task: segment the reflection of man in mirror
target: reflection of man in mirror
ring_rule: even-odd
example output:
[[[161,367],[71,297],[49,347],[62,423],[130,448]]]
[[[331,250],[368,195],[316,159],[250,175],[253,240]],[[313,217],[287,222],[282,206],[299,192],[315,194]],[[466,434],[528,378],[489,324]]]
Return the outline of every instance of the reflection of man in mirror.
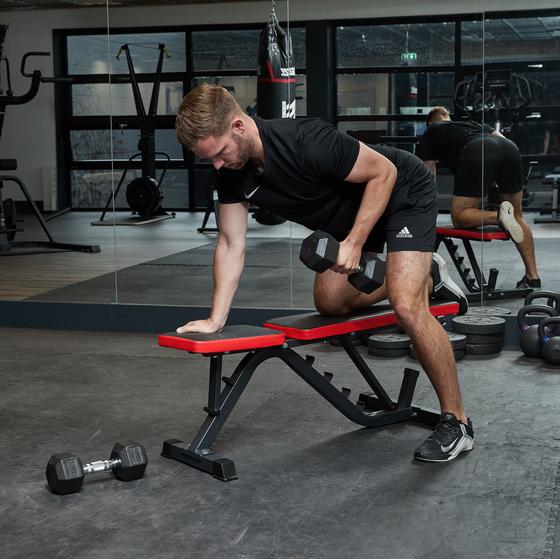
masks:
[[[523,215],[522,206],[523,177],[521,155],[516,145],[491,127],[472,121],[451,121],[449,111],[444,107],[436,107],[428,113],[427,120],[428,127],[421,139],[416,153],[435,176],[437,162],[441,162],[451,169],[455,177],[451,211],[452,222],[455,227],[464,229],[475,228],[485,225],[497,225],[509,235],[516,245],[525,266],[525,275],[516,284],[517,288],[541,288],[541,283],[536,264],[533,235]],[[497,212],[480,209],[482,199],[493,185],[497,185],[501,202]]]
[[[245,114],[232,95],[219,86],[203,85],[192,90],[183,100],[176,119],[177,136],[182,144],[201,158],[210,160],[216,172],[220,209],[219,234],[214,255],[214,287],[211,313],[208,319],[189,322],[177,332],[216,332],[224,327],[244,266],[249,201],[312,230],[323,230],[340,242],[335,266],[315,276],[314,299],[317,310],[322,314],[339,315],[365,308],[388,297],[401,326],[411,338],[426,372],[438,396],[442,413],[441,420],[433,434],[413,454],[419,460],[445,462],[474,447],[474,434],[463,406],[453,354],[447,334],[429,311],[430,284],[436,296],[441,287],[447,296],[458,301],[463,313],[469,308],[464,295],[447,273],[443,259],[433,253],[437,212],[437,193],[433,177],[414,154],[386,146],[369,147],[317,118],[298,119],[282,118],[267,120]],[[383,286],[370,294],[360,292],[347,281],[347,275],[358,268],[363,251],[381,253],[386,243],[387,247],[386,277]]]

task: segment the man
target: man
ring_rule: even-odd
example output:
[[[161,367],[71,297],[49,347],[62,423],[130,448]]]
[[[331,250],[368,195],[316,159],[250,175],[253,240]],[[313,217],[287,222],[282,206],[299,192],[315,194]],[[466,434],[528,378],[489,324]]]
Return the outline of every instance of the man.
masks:
[[[485,225],[499,225],[514,241],[525,266],[525,276],[516,284],[516,288],[541,288],[541,283],[536,264],[533,235],[522,213],[522,193],[523,187],[521,155],[516,145],[491,127],[472,121],[452,122],[446,107],[434,107],[427,116],[428,127],[419,143],[417,154],[435,176],[438,161],[449,167],[455,176],[451,213],[452,222],[456,228],[476,228]],[[496,182],[501,202],[497,213],[480,209],[481,199]]]
[[[218,176],[218,194],[220,202],[220,230],[214,257],[214,288],[211,314],[209,319],[189,322],[177,332],[217,332],[224,326],[243,270],[248,206],[250,201],[278,215],[316,230],[324,230],[341,242],[336,265],[315,277],[314,299],[318,312],[326,314],[342,314],[366,307],[388,297],[401,325],[411,338],[440,402],[442,418],[434,433],[415,451],[415,458],[430,461],[449,461],[473,447],[474,438],[472,426],[464,411],[453,354],[447,335],[436,319],[429,313],[428,292],[431,270],[436,293],[440,287],[460,299],[464,312],[467,305],[462,292],[449,278],[441,257],[432,265],[437,211],[435,181],[418,158],[404,151],[384,146],[370,148],[318,119],[283,119],[265,120],[244,114],[234,98],[223,87],[206,84],[195,88],[184,98],[177,116],[176,127],[178,140],[200,158],[211,160]],[[358,267],[362,251],[381,252],[386,241],[388,245],[386,280],[385,285],[370,295],[358,291],[348,283],[346,276]]]

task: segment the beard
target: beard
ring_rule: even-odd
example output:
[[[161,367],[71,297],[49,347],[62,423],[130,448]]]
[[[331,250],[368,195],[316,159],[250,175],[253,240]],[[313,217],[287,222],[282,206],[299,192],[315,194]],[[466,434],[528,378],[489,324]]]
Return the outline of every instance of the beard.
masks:
[[[233,139],[237,145],[238,149],[238,153],[237,160],[229,164],[228,167],[235,169],[240,169],[246,165],[249,161],[253,152],[253,145],[250,140],[244,137],[237,134],[232,134]]]

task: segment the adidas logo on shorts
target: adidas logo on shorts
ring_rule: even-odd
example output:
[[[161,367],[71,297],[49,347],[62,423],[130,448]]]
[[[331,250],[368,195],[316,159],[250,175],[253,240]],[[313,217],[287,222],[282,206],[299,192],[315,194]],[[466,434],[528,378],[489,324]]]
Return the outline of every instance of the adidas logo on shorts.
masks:
[[[413,237],[407,227],[404,227],[396,236],[396,238],[411,238]]]

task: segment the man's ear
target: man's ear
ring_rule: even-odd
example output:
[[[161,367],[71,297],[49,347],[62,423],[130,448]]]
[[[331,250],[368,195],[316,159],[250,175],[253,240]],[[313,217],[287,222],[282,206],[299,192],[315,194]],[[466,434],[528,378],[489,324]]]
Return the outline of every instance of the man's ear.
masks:
[[[232,120],[231,125],[231,131],[235,133],[241,134],[245,133],[246,129],[244,123],[242,119],[238,117],[236,117]]]

